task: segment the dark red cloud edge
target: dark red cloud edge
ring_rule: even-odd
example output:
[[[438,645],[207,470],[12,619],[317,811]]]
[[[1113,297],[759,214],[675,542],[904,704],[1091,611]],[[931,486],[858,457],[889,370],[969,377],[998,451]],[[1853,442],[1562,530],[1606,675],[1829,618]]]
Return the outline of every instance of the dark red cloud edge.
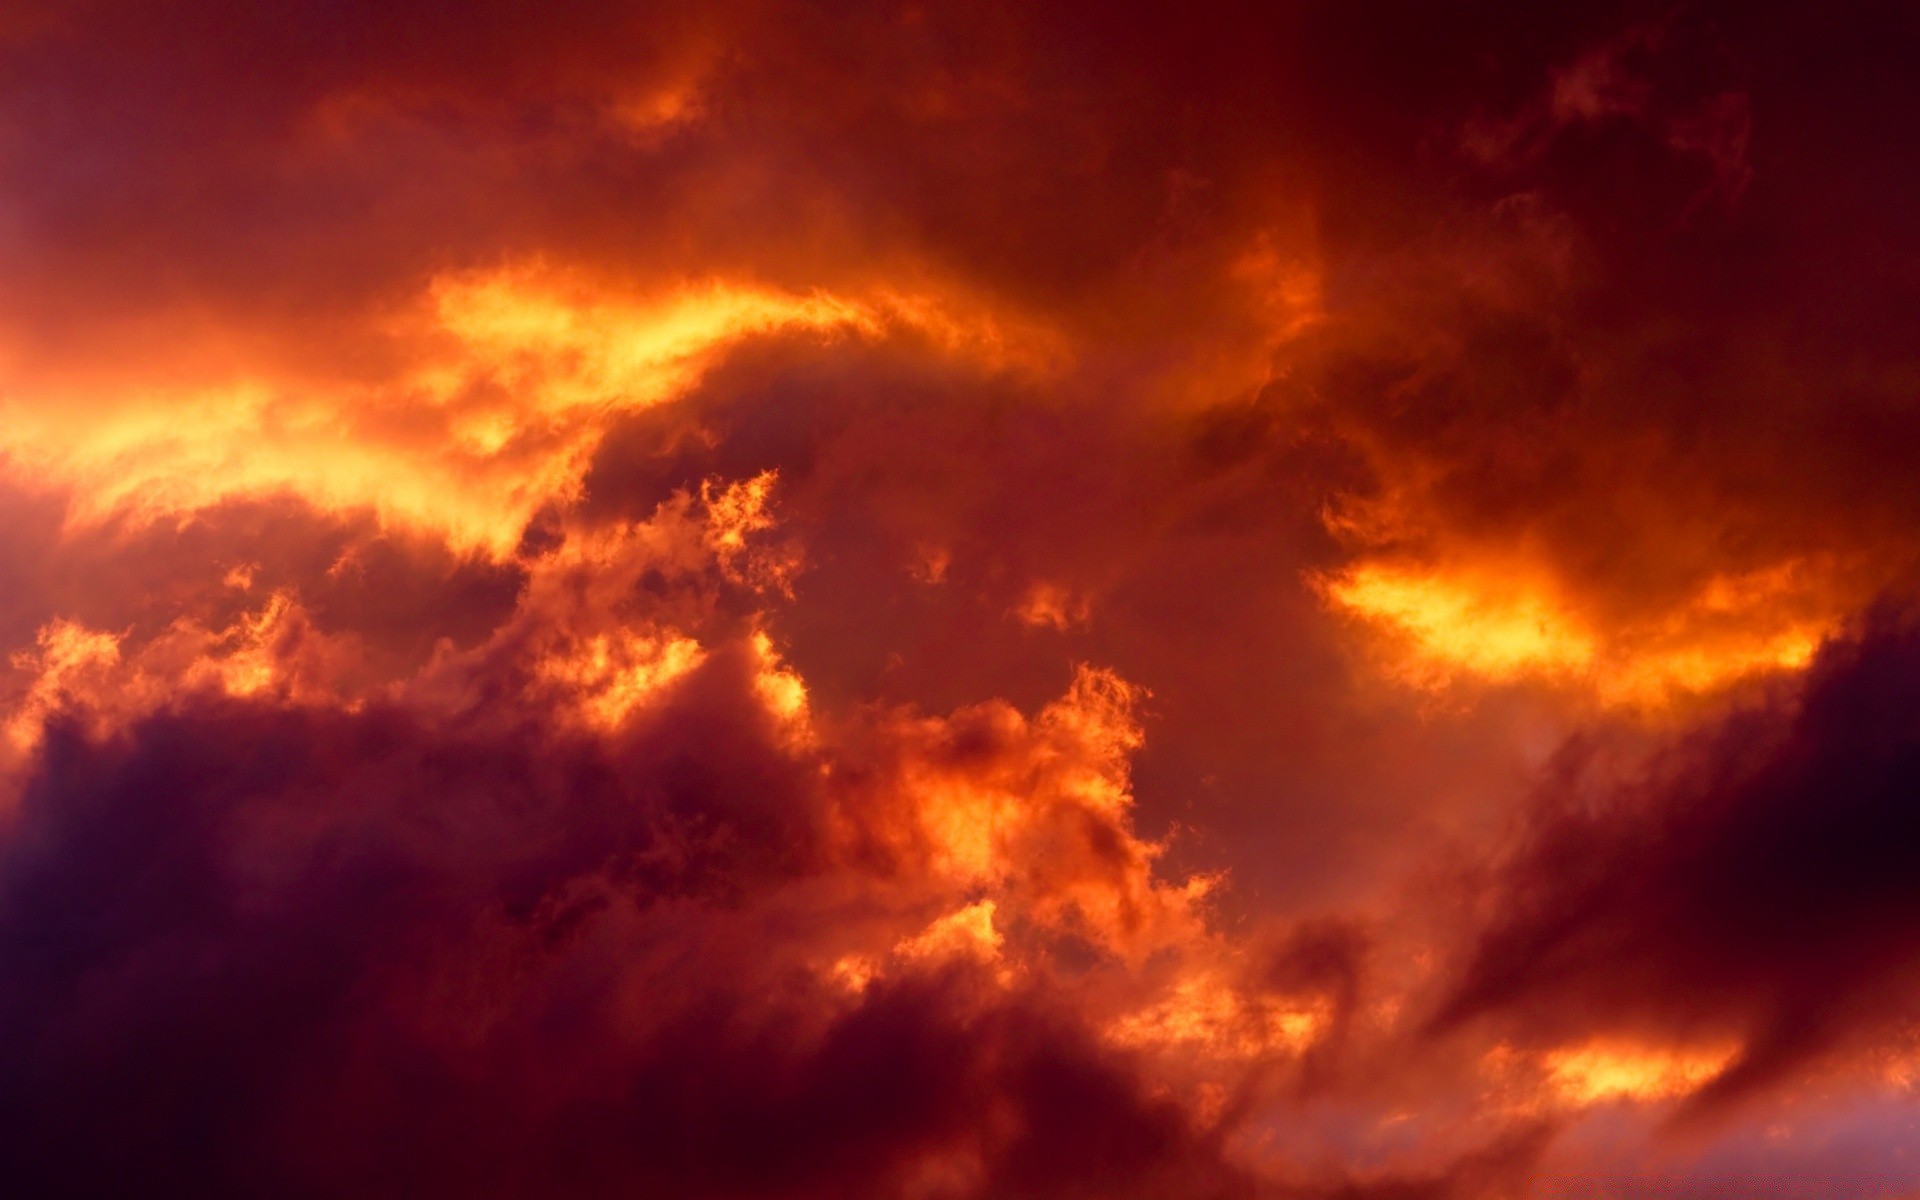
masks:
[[[786,4],[12,3],[0,18],[0,1186],[9,1196],[1468,1198],[1920,1195],[1920,469],[1920,12],[1900,3]]]

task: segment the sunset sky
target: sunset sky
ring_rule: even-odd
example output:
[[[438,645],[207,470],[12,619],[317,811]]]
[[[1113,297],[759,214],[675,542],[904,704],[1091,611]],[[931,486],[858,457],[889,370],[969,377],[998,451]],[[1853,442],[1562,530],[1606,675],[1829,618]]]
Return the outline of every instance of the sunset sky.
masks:
[[[1244,4],[277,0],[0,0],[0,1194],[22,1197],[555,1200],[1517,1200],[1920,1197],[1920,10],[1907,3],[1289,0]]]

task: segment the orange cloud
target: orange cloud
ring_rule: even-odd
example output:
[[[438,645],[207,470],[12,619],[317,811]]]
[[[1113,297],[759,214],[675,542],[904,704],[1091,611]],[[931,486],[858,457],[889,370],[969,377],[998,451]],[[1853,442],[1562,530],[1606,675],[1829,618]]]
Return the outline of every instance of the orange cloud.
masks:
[[[76,383],[24,376],[0,382],[1,448],[17,478],[71,491],[77,521],[124,513],[148,520],[191,512],[229,499],[291,494],[324,511],[372,511],[387,525],[437,535],[457,549],[502,558],[512,553],[529,521],[543,507],[575,501],[593,452],[614,420],[687,393],[724,352],[746,341],[777,336],[877,339],[905,335],[992,369],[1044,360],[1045,338],[974,307],[957,309],[941,298],[880,288],[856,295],[787,292],[748,283],[709,281],[634,296],[556,269],[526,265],[438,276],[382,336],[408,357],[397,376],[373,384],[251,373],[243,362],[231,378],[157,384],[136,378]]]
[[[1193,1048],[1210,1056],[1238,1060],[1255,1060],[1278,1054],[1296,1054],[1310,1046],[1327,1028],[1330,1016],[1324,1003],[1303,1004],[1272,997],[1246,995],[1218,974],[1201,967],[1176,979],[1164,997],[1114,1020],[1106,1032],[1118,1043],[1134,1047]]]
[[[1583,1105],[1615,1101],[1652,1102],[1681,1098],[1700,1088],[1725,1069],[1739,1051],[1737,1047],[1712,1047],[1703,1049],[1651,1047],[1623,1043],[1595,1042],[1549,1052],[1543,1062],[1547,1083],[1554,1095],[1565,1102]]]
[[[1607,706],[1655,712],[1687,697],[1706,695],[1755,676],[1806,667],[1824,637],[1838,627],[1844,611],[1826,608],[1819,581],[1798,563],[1736,576],[1716,576],[1682,605],[1650,619],[1607,620],[1537,567],[1491,563],[1452,569],[1372,559],[1320,579],[1317,585],[1328,604],[1378,630],[1380,659],[1390,675],[1413,687],[1434,691],[1459,682],[1501,684],[1532,680],[1569,687]]]
[[[1646,25],[1604,4],[1361,14],[1325,3],[1186,10],[1089,4],[361,5],[54,2],[0,17],[0,1171],[21,1194],[346,1194],[1130,1200],[1549,1194],[1555,1154],[1632,1157],[1643,1126],[1724,1105],[1736,1133],[1706,1158],[1880,1193],[1920,1184],[1904,1150],[1920,957],[1913,877],[1920,637],[1898,612],[1916,573],[1913,150],[1899,135],[1912,32],[1881,13],[1836,20],[1716,0]],[[1823,1146],[1732,1111],[1782,1097],[1852,1123],[1867,1096],[1882,1127]],[[1583,1195],[1732,1189],[1652,1157]]]

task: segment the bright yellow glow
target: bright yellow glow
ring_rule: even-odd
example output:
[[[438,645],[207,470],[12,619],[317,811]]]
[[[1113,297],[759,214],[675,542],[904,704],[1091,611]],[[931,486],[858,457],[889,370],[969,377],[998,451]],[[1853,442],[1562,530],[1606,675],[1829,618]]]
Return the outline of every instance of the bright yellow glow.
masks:
[[[1442,680],[1458,672],[1493,680],[1506,680],[1534,672],[1561,673],[1584,670],[1597,656],[1593,636],[1573,622],[1556,601],[1532,582],[1422,572],[1380,564],[1364,564],[1326,583],[1327,593],[1336,604],[1402,633],[1417,651],[1405,668],[1409,678],[1418,681]]]
[[[773,529],[777,523],[771,512],[771,497],[779,476],[776,470],[766,470],[753,477],[718,488],[711,479],[701,484],[701,499],[705,514],[708,544],[723,575],[734,582],[791,597],[793,578],[801,565],[796,556],[763,546],[755,550],[748,539]]]
[[[794,671],[782,663],[770,637],[764,631],[755,631],[750,637],[750,645],[757,660],[754,688],[762,703],[792,733],[805,733],[807,724],[808,712],[808,693],[803,679]]]
[[[707,510],[711,542],[721,555],[736,554],[744,549],[749,534],[771,528],[774,522],[769,513],[769,498],[778,473],[769,469],[749,479],[715,491],[710,481],[702,484],[703,501]]]
[[[301,704],[323,697],[350,709],[357,701],[338,693],[336,677],[350,639],[320,633],[292,595],[275,591],[257,611],[241,613],[230,626],[215,630],[183,617],[143,643],[132,643],[125,635],[92,629],[68,620],[53,621],[39,631],[34,648],[11,656],[12,676],[0,718],[0,776],[37,747],[49,716],[65,712],[97,732],[199,691],[235,696],[270,696]]]
[[[604,729],[616,728],[663,690],[697,666],[706,654],[697,641],[670,631],[656,635],[620,630],[587,638],[569,654],[549,657],[539,663],[538,675],[547,682],[560,685],[574,697],[579,712],[591,724]]]
[[[288,632],[296,630],[304,616],[291,597],[283,593],[275,593],[259,613],[243,614],[237,626],[221,639],[216,653],[209,655],[198,664],[204,674],[211,676],[220,690],[235,696],[254,696],[269,692],[285,680],[287,672],[276,651],[277,645]]]
[[[1585,1105],[1620,1100],[1647,1102],[1676,1098],[1692,1092],[1721,1072],[1736,1054],[1736,1047],[1681,1049],[1638,1046],[1625,1043],[1596,1042],[1550,1053],[1544,1061],[1548,1084],[1562,1101]]]
[[[1429,691],[1467,680],[1495,683],[1532,679],[1579,686],[1607,705],[1654,710],[1684,696],[1710,692],[1762,673],[1804,667],[1837,621],[1832,609],[1808,598],[1809,586],[1792,567],[1712,578],[1692,599],[1656,620],[1607,627],[1539,571],[1441,568],[1368,561],[1317,582],[1331,605],[1362,619],[1387,635],[1383,649],[1388,672],[1404,683]]]
[[[1144,735],[1135,712],[1149,693],[1144,689],[1107,670],[1079,669],[1066,696],[1040,713],[1039,726],[1046,737],[1084,748],[1085,762],[1080,768],[1065,774],[1060,787],[1078,803],[1115,819],[1124,815],[1132,803],[1126,767],[1132,754],[1144,744]]]
[[[1004,939],[993,923],[997,906],[990,900],[983,900],[940,917],[919,934],[903,941],[895,947],[896,955],[909,960],[936,960],[966,957],[991,962],[999,959]]]
[[[873,960],[865,956],[849,954],[835,960],[826,971],[827,978],[837,986],[848,992],[857,994],[865,991],[878,976],[879,970]]]
[[[502,412],[519,421],[531,410],[547,413],[641,407],[684,389],[698,373],[711,349],[743,339],[788,331],[879,335],[886,316],[869,304],[822,294],[796,295],[755,287],[711,283],[640,301],[603,296],[551,273],[527,268],[437,280],[430,292],[438,327],[456,338],[460,353],[419,370],[415,376],[433,400],[471,409],[476,399],[466,393],[477,374],[508,389],[500,401],[480,400],[479,412]]]
[[[326,511],[370,511],[385,523],[433,533],[461,549],[509,557],[536,511],[575,499],[596,448],[619,415],[673,399],[695,386],[720,355],[743,341],[778,335],[879,338],[905,333],[991,368],[1037,361],[1039,336],[1013,332],[979,308],[957,312],[939,298],[884,289],[855,296],[788,292],[752,284],[712,280],[634,297],[540,266],[438,277],[382,334],[407,364],[384,380],[352,382],[300,378],[263,366],[168,372],[160,368],[117,381],[44,379],[0,373],[0,452],[27,481],[71,490],[78,521],[123,514],[152,518],[190,511],[226,500],[290,494]]]
[[[31,680],[3,726],[8,746],[16,754],[25,754],[38,743],[46,717],[61,707],[81,686],[93,691],[99,680],[121,662],[120,637],[66,621],[55,621],[39,631],[35,651],[15,654],[11,664],[16,671],[31,674]]]
[[[998,737],[1007,744],[1033,744],[1032,759],[1015,760],[1017,770],[987,774],[922,771],[912,779],[917,815],[933,850],[937,867],[966,883],[986,882],[1004,876],[1022,841],[1064,805],[1116,821],[1124,818],[1132,804],[1125,767],[1128,755],[1143,741],[1133,710],[1144,691],[1108,672],[1082,669],[1065,697],[1046,708],[1031,724],[1008,707],[991,711]],[[1036,773],[1033,760],[1044,768]]]
[[[963,780],[927,776],[915,779],[916,815],[932,851],[935,870],[966,883],[991,881],[1002,872],[1003,843],[1011,836],[1022,809],[1017,797],[1004,790]]]
[[[1202,926],[1200,906],[1215,880],[1201,876],[1176,883],[1153,876],[1161,846],[1140,837],[1132,828],[1128,763],[1142,736],[1133,710],[1143,692],[1109,672],[1082,667],[1066,695],[1030,720],[1003,702],[980,705],[952,719],[903,722],[894,732],[911,750],[898,764],[902,819],[892,828],[898,852],[919,859],[925,874],[956,889],[987,892],[1004,907],[1015,904],[1022,919],[1050,929],[1068,929],[1134,963],[1198,933]]]

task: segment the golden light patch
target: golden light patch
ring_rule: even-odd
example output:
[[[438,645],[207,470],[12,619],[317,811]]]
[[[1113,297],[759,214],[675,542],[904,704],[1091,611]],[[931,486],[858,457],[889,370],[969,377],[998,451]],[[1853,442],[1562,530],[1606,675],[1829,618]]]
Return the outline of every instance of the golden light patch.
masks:
[[[1586,1105],[1615,1101],[1654,1102],[1688,1095],[1718,1075],[1732,1059],[1738,1047],[1694,1048],[1665,1048],[1601,1041],[1551,1052],[1543,1061],[1547,1084],[1558,1098],[1568,1103]]]
[[[1034,360],[1040,339],[976,305],[957,308],[941,297],[879,288],[856,295],[785,291],[750,283],[714,279],[635,296],[546,267],[524,266],[440,276],[370,340],[403,364],[383,380],[319,380],[215,354],[218,364],[167,365],[135,366],[130,377],[40,378],[29,372],[0,372],[0,451],[24,481],[69,491],[77,521],[120,515],[149,519],[188,512],[227,500],[288,494],[329,512],[368,511],[385,523],[434,534],[463,551],[510,556],[535,512],[576,499],[595,450],[618,416],[684,395],[730,347],[776,335],[877,340],[901,333],[991,369]]]
[[[1429,572],[1369,562],[1325,582],[1325,593],[1336,605],[1397,632],[1409,641],[1411,652],[1398,668],[1403,677],[1416,684],[1444,683],[1458,674],[1501,682],[1529,674],[1564,674],[1586,670],[1597,656],[1596,639],[1567,612],[1559,600],[1534,581]]]
[[[1609,626],[1541,569],[1485,566],[1453,568],[1390,562],[1365,562],[1315,582],[1328,604],[1367,623],[1382,635],[1378,648],[1387,673],[1409,686],[1433,691],[1463,681],[1497,684],[1533,680],[1577,687],[1607,706],[1653,710],[1769,672],[1803,668],[1838,621],[1835,606],[1822,603],[1816,586],[1791,564],[1764,571],[1714,577],[1686,602],[1653,619]]]
[[[10,663],[15,670],[31,677],[22,695],[16,700],[3,728],[9,750],[21,756],[37,745],[47,716],[65,704],[75,694],[98,690],[121,661],[120,637],[64,620],[51,623],[38,632],[35,649],[14,654]]]
[[[1150,693],[1110,671],[1083,667],[1077,670],[1067,695],[1041,712],[1038,725],[1044,737],[1082,747],[1086,753],[1062,782],[1071,796],[1097,811],[1116,816],[1132,805],[1127,768],[1132,754],[1144,745],[1144,734],[1136,712]]]
[[[996,907],[992,900],[982,900],[940,917],[919,934],[900,942],[893,951],[897,956],[910,960],[940,960],[956,958],[971,958],[987,962],[998,961],[1004,940],[994,923]]]
[[[93,629],[69,620],[56,620],[40,628],[33,647],[10,656],[11,676],[0,712],[0,777],[26,760],[40,743],[49,719],[58,714],[73,718],[97,735],[197,692],[237,697],[268,697],[287,703],[329,702],[351,710],[359,701],[340,686],[354,656],[354,638],[318,632],[294,596],[274,591],[258,610],[242,613],[226,628],[210,628],[184,616],[141,644],[132,642],[125,634]]]
[[[826,978],[839,989],[856,995],[865,991],[879,975],[880,969],[873,959],[861,955],[849,954],[836,959],[825,971]]]
[[[413,376],[431,400],[456,406],[464,415],[483,414],[523,422],[529,411],[551,414],[645,406],[685,388],[701,370],[712,349],[747,338],[791,331],[877,335],[885,329],[888,315],[870,303],[823,293],[795,294],[754,286],[711,282],[636,300],[607,294],[555,272],[525,267],[506,271],[439,278],[428,291],[434,326],[453,337],[453,353],[418,368]],[[503,386],[509,395],[497,398],[474,398],[467,391],[478,378]]]
[[[289,594],[274,593],[260,612],[241,615],[237,625],[219,640],[216,653],[208,655],[196,664],[201,673],[215,676],[219,689],[232,696],[256,696],[273,692],[287,675],[281,645],[290,638],[298,638],[304,630],[305,614]]]
[[[753,684],[756,695],[781,725],[790,739],[804,742],[809,735],[809,701],[807,688],[801,676],[782,661],[769,634],[757,630],[750,635],[749,644],[756,660]]]
[[[697,641],[671,631],[648,633],[626,630],[615,630],[586,638],[565,653],[556,653],[540,661],[535,672],[540,679],[565,691],[573,698],[578,712],[588,723],[602,729],[613,729],[701,663],[706,653]]]
[[[1293,1004],[1266,997],[1244,995],[1215,973],[1200,970],[1182,977],[1162,1000],[1120,1018],[1108,1027],[1107,1036],[1119,1044],[1138,1047],[1189,1047],[1215,1057],[1245,1059],[1281,1052],[1296,1053],[1308,1047],[1323,1031],[1329,1018],[1324,1006]]]
[[[941,915],[916,934],[896,940],[889,951],[878,953],[846,953],[835,959],[820,972],[824,979],[838,990],[857,996],[878,981],[901,969],[926,968],[967,961],[995,967],[994,976],[1002,985],[1013,981],[1015,966],[1004,955],[1005,938],[995,924],[997,905],[992,899],[981,899]]]
[[[791,551],[749,546],[750,539],[774,528],[777,523],[772,514],[771,498],[779,473],[769,469],[754,476],[720,487],[713,480],[702,481],[700,495],[706,523],[708,544],[723,575],[733,582],[791,597],[794,577],[802,566],[797,555]]]
[[[894,780],[901,818],[887,828],[896,852],[917,862],[924,877],[956,891],[985,893],[1005,912],[1046,931],[1074,934],[1133,964],[1199,934],[1204,925],[1200,907],[1216,880],[1202,875],[1175,882],[1154,876],[1161,846],[1140,836],[1132,826],[1128,763],[1142,739],[1134,709],[1144,692],[1107,671],[1081,667],[1066,694],[1030,719],[1002,701],[980,705],[949,718],[902,720],[891,730],[904,751]]]
[[[1006,790],[963,779],[945,778],[926,771],[915,771],[910,778],[915,797],[915,817],[931,848],[934,869],[965,884],[996,880],[1004,870],[1005,844],[1014,833],[1021,814],[1020,799]]]
[[[1109,672],[1082,668],[1065,696],[1047,707],[1031,722],[1004,706],[980,714],[994,725],[1001,740],[1022,751],[988,772],[947,771],[916,765],[910,782],[917,814],[940,869],[967,884],[1003,878],[1018,855],[1020,844],[1065,809],[1092,813],[1112,822],[1123,820],[1131,806],[1127,772],[1128,756],[1143,743],[1133,709],[1144,692]],[[1151,849],[1140,843],[1143,857],[1151,858]]]

